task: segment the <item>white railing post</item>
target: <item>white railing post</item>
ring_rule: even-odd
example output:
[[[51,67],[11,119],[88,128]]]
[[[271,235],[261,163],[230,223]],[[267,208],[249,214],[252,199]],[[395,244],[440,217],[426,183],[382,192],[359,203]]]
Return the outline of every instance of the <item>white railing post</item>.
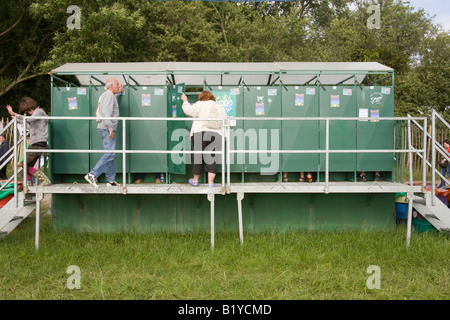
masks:
[[[231,137],[230,130],[231,132],[229,122],[228,120],[228,124],[226,132],[227,136],[227,157],[226,155],[227,161],[227,193],[229,193],[231,192],[231,188],[230,186],[231,184],[230,177],[231,179],[230,174],[231,169],[230,162],[230,153],[231,153],[230,149],[231,145],[231,142],[230,135]]]
[[[225,194],[225,155],[226,150],[225,147],[225,142],[226,126],[228,125],[228,121],[223,120],[222,123],[222,133],[221,137],[222,141],[222,146],[221,150],[222,152],[221,156],[222,162],[222,182],[221,193],[224,194]]]
[[[408,134],[408,153],[409,165],[410,185],[412,188],[413,184],[413,167],[412,158],[413,160],[412,153],[413,148],[412,146],[411,127],[411,120],[409,119],[407,120]]]
[[[426,154],[427,146],[427,122],[427,118],[424,119],[423,130],[423,152],[422,175],[422,186],[423,190],[425,190],[426,184],[426,175],[427,177],[426,171],[427,153]]]
[[[326,122],[326,157],[325,170],[326,168],[325,177],[325,193],[328,193],[329,189],[329,130],[329,120],[327,117]]]
[[[23,158],[22,164],[23,172],[23,188],[25,195],[28,191],[27,180],[27,170],[28,172],[27,166],[27,162],[26,158],[27,154],[27,131],[26,120],[26,116],[23,116],[23,154],[22,158]]]
[[[123,118],[122,123],[122,163],[123,161],[122,168],[122,183],[123,191],[127,190],[126,189],[126,151],[125,153],[126,147],[126,122]]]
[[[435,126],[435,111],[436,110],[432,109],[432,142],[431,140],[432,146],[432,157],[431,164],[432,168],[431,173],[432,171],[431,182],[431,186],[432,190],[431,197],[431,203],[433,207],[435,204],[435,163],[436,159],[435,150],[436,139]]]
[[[14,172],[13,171],[14,179],[14,188],[15,206],[17,209],[18,205],[18,175],[17,170],[18,172],[18,165],[17,167],[18,162],[17,155],[17,119],[15,116],[13,119],[13,137],[14,145],[13,152],[14,162],[13,166]]]

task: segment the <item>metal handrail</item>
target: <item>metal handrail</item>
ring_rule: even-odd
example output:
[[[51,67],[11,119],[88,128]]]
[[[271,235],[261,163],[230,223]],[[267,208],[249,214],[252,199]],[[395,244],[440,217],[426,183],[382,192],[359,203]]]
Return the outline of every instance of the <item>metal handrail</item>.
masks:
[[[18,187],[17,180],[18,182],[17,176],[19,172],[20,174],[21,169],[18,170],[18,166],[17,165],[18,161],[17,156],[17,150],[18,146],[23,140],[23,138],[18,140],[17,133],[17,118],[15,117],[1,130],[0,134],[2,134],[9,128],[13,125],[13,147],[8,150],[0,159],[3,162],[0,166],[1,169],[5,166],[13,159],[13,175],[9,178],[0,187],[0,191],[4,189],[8,184],[14,181],[14,191],[15,207],[17,208],[19,204],[18,199]],[[12,151],[12,155],[8,155],[11,153]]]
[[[292,121],[296,120],[319,121],[326,121],[325,140],[325,150],[321,149],[317,150],[228,150],[228,153],[265,153],[269,152],[274,153],[323,153],[326,155],[325,160],[325,193],[328,193],[329,187],[329,154],[332,153],[408,153],[411,160],[412,156],[412,152],[416,151],[421,152],[425,155],[426,149],[426,144],[424,144],[424,148],[419,150],[412,148],[411,138],[411,134],[409,129],[409,137],[408,142],[409,148],[404,150],[393,149],[393,150],[388,149],[350,150],[337,150],[329,148],[329,125],[330,121],[371,121],[375,120],[374,118],[364,117],[233,117],[233,120],[252,120],[265,121],[282,120]],[[423,120],[426,126],[427,117],[383,117],[381,118],[376,118],[376,121],[383,120],[408,120],[408,127],[410,128],[410,120]],[[228,176],[227,183],[227,187],[230,188],[230,162],[228,157],[228,168],[227,172]],[[412,166],[410,166],[410,185],[413,186],[412,175]],[[425,186],[426,182],[426,177],[423,175],[422,185]],[[228,140],[230,137],[228,134]]]
[[[162,150],[126,150],[126,121],[200,121],[211,120],[214,118],[170,117],[100,117],[79,117],[57,116],[49,116],[47,117],[32,117],[35,119],[58,120],[111,120],[122,121],[122,150],[103,150],[57,149],[48,149],[45,153],[118,153],[123,155],[123,188],[126,188],[126,155],[136,153],[161,154],[211,154],[213,153],[222,155],[222,191],[224,190],[225,181],[228,188],[230,187],[230,154],[239,153],[325,153],[325,191],[327,194],[329,187],[329,153],[408,153],[411,159],[413,152],[420,152],[425,155],[426,150],[425,143],[423,149],[416,149],[412,147],[410,129],[411,125],[411,121],[423,121],[426,127],[427,117],[382,117],[378,118],[360,117],[233,117],[232,120],[261,121],[326,121],[326,134],[325,149],[315,150],[231,150],[228,142],[227,148],[220,151]],[[404,120],[408,121],[409,134],[408,135],[408,148],[403,150],[394,149],[340,150],[330,149],[329,142],[329,127],[330,121],[374,121],[397,120]],[[225,139],[230,140],[230,135],[231,127],[226,119],[213,119],[223,121],[222,132],[222,143],[223,149]],[[410,166],[410,185],[412,185],[412,166]],[[225,155],[227,158],[227,169],[224,168],[225,160]],[[24,179],[26,174],[26,164],[24,161]],[[26,144],[24,144],[24,157],[27,152]],[[25,115],[23,121],[25,128],[27,118]],[[424,177],[421,185],[425,185]],[[227,176],[225,179],[225,172]]]
[[[436,145],[440,145],[436,140],[436,118],[442,122],[448,128],[450,128],[450,124],[449,124],[437,113],[435,109],[433,109],[432,112],[432,134],[431,138],[432,142],[432,164],[431,162],[432,168],[432,189],[434,190],[435,185],[436,159]],[[436,197],[435,192],[431,192],[431,202],[432,206],[434,206],[436,202]],[[442,176],[439,171],[439,176],[443,178],[448,183],[450,182]],[[444,154],[445,157],[450,160],[448,156]],[[438,147],[438,151],[442,152]]]
[[[220,154],[222,157],[222,194],[225,190],[225,172],[224,168],[225,162],[225,152],[223,147],[221,151],[191,151],[179,150],[175,151],[165,150],[126,150],[126,121],[159,121],[163,120],[176,121],[197,121],[218,120],[223,122],[222,129],[222,146],[224,146],[225,132],[227,125],[226,119],[209,118],[175,117],[113,117],[58,117],[49,116],[45,117],[33,117],[33,119],[38,120],[42,119],[49,120],[111,120],[122,121],[122,150],[115,150],[69,149],[46,149],[44,153],[121,153],[123,157],[122,187],[125,192],[126,186],[126,154],[137,154],[141,153],[156,154]],[[26,167],[26,161],[23,161],[23,167],[24,181],[26,181],[27,168]],[[24,158],[28,151],[26,144],[24,144],[23,149]],[[23,123],[25,129],[26,127],[27,116],[23,116]],[[28,190],[28,189],[25,183],[24,188],[25,194]]]

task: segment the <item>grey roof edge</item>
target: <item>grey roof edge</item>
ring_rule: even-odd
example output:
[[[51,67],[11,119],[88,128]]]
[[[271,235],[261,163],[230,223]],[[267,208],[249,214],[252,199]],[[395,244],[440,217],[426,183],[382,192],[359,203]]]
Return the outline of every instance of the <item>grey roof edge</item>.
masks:
[[[187,73],[218,72],[247,73],[246,72],[274,73],[281,72],[285,73],[306,72],[314,73],[370,72],[392,72],[395,70],[377,62],[253,62],[172,62],[116,62],[110,63],[106,62],[94,63],[67,63],[59,67],[52,70],[50,74],[139,74],[176,73],[180,72]],[[228,66],[231,67],[227,69],[219,68],[212,68],[209,70],[203,67],[213,66],[222,67]],[[189,69],[185,66],[193,66]]]

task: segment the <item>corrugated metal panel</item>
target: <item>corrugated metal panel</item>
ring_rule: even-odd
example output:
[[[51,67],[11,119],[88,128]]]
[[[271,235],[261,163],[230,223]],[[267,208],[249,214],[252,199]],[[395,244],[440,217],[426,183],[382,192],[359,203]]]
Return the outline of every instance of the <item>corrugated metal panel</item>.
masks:
[[[125,196],[105,195],[89,195],[54,194],[52,198],[52,206],[53,222],[57,230],[62,231],[70,230],[77,232],[115,232],[119,231],[156,232],[210,232],[210,205],[206,195],[129,195]],[[295,230],[383,230],[395,228],[395,200],[393,194],[246,194],[242,202],[243,222],[244,230],[251,233],[264,232],[283,232]],[[215,231],[238,231],[238,218],[236,197],[232,195],[215,197]]]

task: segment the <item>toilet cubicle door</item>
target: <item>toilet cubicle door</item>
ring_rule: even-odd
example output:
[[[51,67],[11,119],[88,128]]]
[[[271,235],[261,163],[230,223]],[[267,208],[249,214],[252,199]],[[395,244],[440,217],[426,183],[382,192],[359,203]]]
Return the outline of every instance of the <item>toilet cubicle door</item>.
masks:
[[[211,91],[215,97],[217,102],[226,112],[229,119],[230,129],[230,141],[226,140],[224,150],[225,150],[227,143],[230,143],[230,147],[234,150],[239,149],[243,149],[243,143],[244,139],[243,130],[243,120],[233,120],[234,117],[243,117],[243,90],[242,92],[243,87],[237,86],[212,86]],[[230,172],[235,172],[239,173],[243,172],[244,166],[243,167],[244,160],[239,161],[239,157],[236,153],[230,153]],[[218,166],[218,172],[222,172],[222,167]],[[219,157],[218,165],[222,163],[220,155]],[[227,160],[225,154],[225,165]],[[243,159],[244,155],[239,156]]]
[[[159,118],[167,118],[167,89],[163,86],[139,86],[137,87],[130,87],[130,117],[142,118],[146,117]],[[167,150],[167,121],[163,119],[161,120],[136,120],[130,121],[129,130],[129,150]],[[161,153],[136,153],[130,155],[130,172],[135,173],[163,173],[167,172],[167,154]]]
[[[335,86],[328,86],[324,85],[319,87],[320,95],[320,108],[319,113],[320,117],[329,117],[333,118],[344,117],[355,117],[356,111],[356,90],[359,90],[354,86],[345,86],[341,85]],[[329,125],[329,150],[356,150],[356,120],[330,120]],[[330,153],[329,158],[329,170],[332,172],[350,172],[355,171],[356,165],[356,153]],[[320,120],[320,150],[326,150],[326,121]],[[325,153],[321,153],[320,160],[320,165],[321,171],[325,171],[326,157]]]
[[[253,150],[264,151],[259,153],[250,153],[245,155],[245,172],[251,172],[265,174],[274,174],[280,171],[280,157],[279,153],[271,153],[270,150],[280,150],[281,120],[244,120],[244,145],[246,150]],[[277,117],[281,117],[281,87],[277,86],[249,86],[244,90],[244,117],[260,117],[264,118]]]
[[[49,142],[52,149],[89,150],[89,120],[55,120],[50,121],[50,129]],[[52,116],[89,117],[89,88],[75,87],[52,87],[52,99],[51,104]],[[89,153],[52,153],[50,157],[51,165],[51,169],[54,174],[86,174],[89,170]]]
[[[297,117],[318,117],[319,112],[317,87],[313,86],[286,86],[282,91],[282,118]],[[282,133],[281,137],[283,150],[319,150],[319,120],[283,120],[282,125]],[[282,168],[284,172],[306,172],[310,171],[314,172],[318,171],[319,153],[310,153],[299,154],[291,153],[282,153]]]
[[[394,150],[394,120],[379,120],[376,118],[385,117],[394,117],[394,97],[393,88],[389,86],[371,86],[361,89],[357,89],[358,97],[358,116],[365,116],[371,119],[357,122],[357,145],[358,149],[363,150],[377,149],[378,150]],[[394,161],[394,157],[393,153],[357,153],[357,171],[393,171]]]
[[[171,151],[183,151],[189,148],[190,141],[189,132],[185,127],[185,120],[173,120],[171,121],[167,121],[167,149]],[[165,90],[167,91],[167,104],[166,102],[167,117],[178,118],[182,118],[186,117],[182,108],[183,101],[181,100],[181,96],[185,91],[185,85],[183,84],[166,86]],[[186,160],[191,156],[187,154],[174,154],[167,154],[167,168],[169,173],[178,174],[186,174]]]

